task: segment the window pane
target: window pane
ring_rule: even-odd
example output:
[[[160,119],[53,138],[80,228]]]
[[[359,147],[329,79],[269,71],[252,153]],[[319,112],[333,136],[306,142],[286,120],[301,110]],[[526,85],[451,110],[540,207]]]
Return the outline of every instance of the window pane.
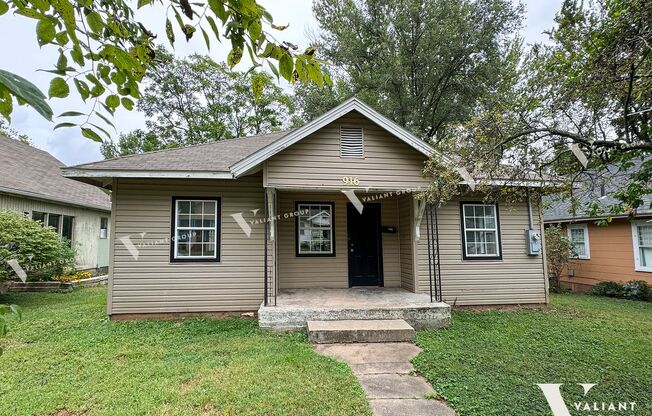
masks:
[[[193,256],[202,256],[203,245],[200,243],[190,243],[190,255]]]
[[[32,218],[33,220],[41,222],[43,225],[45,222],[46,213],[41,212],[34,211],[32,214]]]
[[[193,214],[202,214],[203,210],[203,208],[202,210],[203,205],[202,201],[191,201],[190,204],[191,205],[190,209],[190,213]]]
[[[59,232],[59,228],[61,216],[57,214],[49,214],[48,217],[48,225],[49,227],[53,227],[57,232]]]
[[[652,247],[652,225],[645,225],[643,226],[637,226],[638,233],[639,239],[639,247]]]
[[[74,217],[70,216],[63,216],[62,227],[62,237],[66,238],[72,241],[73,237],[73,225]],[[107,238],[108,229],[104,227],[104,229],[100,231],[104,231],[104,234],[99,237],[103,238]]]
[[[331,224],[332,208],[330,205],[316,204],[298,204],[299,215],[298,222],[298,249],[299,253],[308,254],[332,254],[332,233]]]
[[[464,224],[465,232],[464,230],[466,256],[499,256],[499,251],[497,225],[496,210],[495,205],[463,204]]]
[[[187,243],[177,243],[177,255],[180,256],[188,256],[189,254],[189,244]]]
[[[179,214],[177,218],[177,226],[182,227],[189,227],[190,225],[190,215],[184,214]]]
[[[181,213],[188,214],[190,213],[190,202],[188,201],[178,201],[178,213],[181,214]]]
[[[642,267],[652,267],[652,247],[641,247],[639,248],[640,254],[640,262]]]
[[[208,202],[204,202],[204,204],[203,211],[204,215],[214,215],[216,211],[216,202],[214,201],[206,201]]]

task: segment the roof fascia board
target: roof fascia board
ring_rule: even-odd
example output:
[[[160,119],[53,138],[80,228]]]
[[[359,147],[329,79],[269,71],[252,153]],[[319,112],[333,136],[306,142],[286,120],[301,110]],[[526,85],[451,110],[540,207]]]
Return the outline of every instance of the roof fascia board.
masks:
[[[596,221],[605,219],[609,218],[618,219],[625,219],[629,218],[629,214],[620,214],[618,215],[605,216],[597,217],[583,217],[569,218],[569,217],[550,219],[544,219],[544,224],[568,223],[581,222],[592,221]],[[643,213],[638,213],[634,219],[643,219],[648,218],[652,216],[652,212],[645,212]]]
[[[426,156],[430,156],[434,150],[427,144],[393,122],[383,116],[361,101],[354,97],[348,100],[314,120],[295,130],[273,143],[261,149],[232,166],[231,170],[234,176],[238,177],[269,158],[297,142],[312,133],[320,129],[341,117],[351,111],[356,110],[372,121]]]
[[[92,204],[85,204],[73,202],[68,201],[64,199],[41,194],[32,192],[14,189],[12,188],[0,187],[0,193],[9,195],[13,195],[41,201],[54,203],[96,210],[107,212],[111,212],[111,208]]]
[[[100,170],[92,169],[64,168],[62,171],[63,176],[69,178],[145,178],[196,179],[234,179],[233,175],[229,172],[217,171],[164,171],[124,170]]]

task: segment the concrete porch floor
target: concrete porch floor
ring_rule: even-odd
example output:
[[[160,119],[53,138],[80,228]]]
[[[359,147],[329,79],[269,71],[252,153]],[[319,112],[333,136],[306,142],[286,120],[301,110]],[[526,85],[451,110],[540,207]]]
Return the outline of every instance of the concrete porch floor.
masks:
[[[416,329],[435,329],[451,324],[450,305],[442,302],[431,302],[428,294],[416,294],[400,288],[359,287],[347,289],[326,289],[322,288],[306,289],[288,289],[279,291],[276,306],[261,306],[258,312],[259,327],[277,330],[291,330],[304,329],[308,320],[344,320],[403,319]]]

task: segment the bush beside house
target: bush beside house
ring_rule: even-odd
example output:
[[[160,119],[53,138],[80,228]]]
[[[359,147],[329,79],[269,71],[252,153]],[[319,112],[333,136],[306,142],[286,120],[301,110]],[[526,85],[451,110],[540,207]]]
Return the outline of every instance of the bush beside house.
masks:
[[[29,280],[46,280],[54,276],[66,275],[73,271],[75,266],[75,248],[69,241],[59,236],[52,227],[44,227],[38,222],[34,221],[19,213],[0,210],[0,282],[9,280],[16,275],[8,260],[16,259],[18,263],[26,272]]]
[[[601,282],[593,286],[591,293],[597,296],[603,296],[635,300],[652,301],[652,291],[646,282],[639,280],[632,280],[624,284],[618,283],[619,282],[607,281]]]

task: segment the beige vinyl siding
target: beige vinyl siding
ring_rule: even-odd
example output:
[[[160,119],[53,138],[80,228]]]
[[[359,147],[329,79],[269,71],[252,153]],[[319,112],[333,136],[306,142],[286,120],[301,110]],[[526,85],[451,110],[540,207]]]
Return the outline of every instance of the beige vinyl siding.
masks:
[[[33,211],[70,216],[74,217],[73,222],[73,241],[77,248],[76,261],[78,269],[92,269],[98,267],[98,250],[100,250],[100,219],[103,217],[109,218],[111,214],[107,211],[102,211],[86,208],[66,205],[12,195],[6,194],[0,194],[0,209],[23,213],[27,212],[30,218]],[[108,231],[110,236],[111,231],[110,228]]]
[[[264,199],[261,174],[242,178],[236,181],[226,180],[118,179],[115,194],[115,228],[113,244],[110,314],[167,313],[254,310],[258,308],[263,299],[264,224],[251,224],[251,233],[249,238],[231,215],[242,213],[247,221],[262,219]],[[171,212],[173,196],[194,196],[221,197],[221,227],[220,262],[190,263],[170,263]],[[134,258],[120,239],[128,236],[139,250],[138,259]],[[251,210],[258,210],[256,217]]]
[[[341,189],[346,187],[341,180],[346,176],[356,177],[361,182],[356,186],[350,186],[354,189],[363,189],[369,187],[376,189],[389,189],[400,190],[427,185],[427,180],[421,176],[426,157],[411,147],[358,113],[353,111],[282,151],[265,162],[265,185],[272,187],[320,188]],[[362,127],[364,135],[363,143],[364,149],[364,158],[340,158],[340,126],[349,127]]]
[[[441,249],[441,272],[442,289],[444,301],[450,304],[465,305],[535,303],[544,303],[546,299],[543,256],[527,256],[526,231],[529,227],[527,207],[526,203],[508,205],[499,203],[499,219],[502,248],[502,260],[463,260],[462,255],[460,208],[460,201],[452,201],[438,210],[439,225],[439,241]],[[419,292],[428,293],[429,287],[426,227],[425,216],[421,224],[421,238],[418,245],[419,267]],[[538,207],[533,206],[534,228],[541,229]],[[470,198],[476,202],[479,198]]]
[[[279,289],[314,288],[318,287],[327,288],[348,288],[347,209],[348,198],[340,192],[307,192],[279,191],[279,213],[281,217],[278,223],[279,238],[278,243],[278,251]],[[296,252],[296,229],[295,218],[286,214],[295,212],[295,205],[296,201],[311,202],[333,202],[335,206],[335,256],[325,256],[297,257]],[[400,287],[399,235],[383,233],[382,237],[384,278],[386,287]],[[392,226],[398,226],[397,204],[396,197],[373,201],[381,204],[381,217],[383,225]]]
[[[412,230],[413,226],[413,198],[409,195],[401,195],[398,199],[399,221],[398,225],[399,237],[399,245],[401,287],[409,291],[414,291],[415,281],[413,270],[414,263],[413,252],[414,238]]]

